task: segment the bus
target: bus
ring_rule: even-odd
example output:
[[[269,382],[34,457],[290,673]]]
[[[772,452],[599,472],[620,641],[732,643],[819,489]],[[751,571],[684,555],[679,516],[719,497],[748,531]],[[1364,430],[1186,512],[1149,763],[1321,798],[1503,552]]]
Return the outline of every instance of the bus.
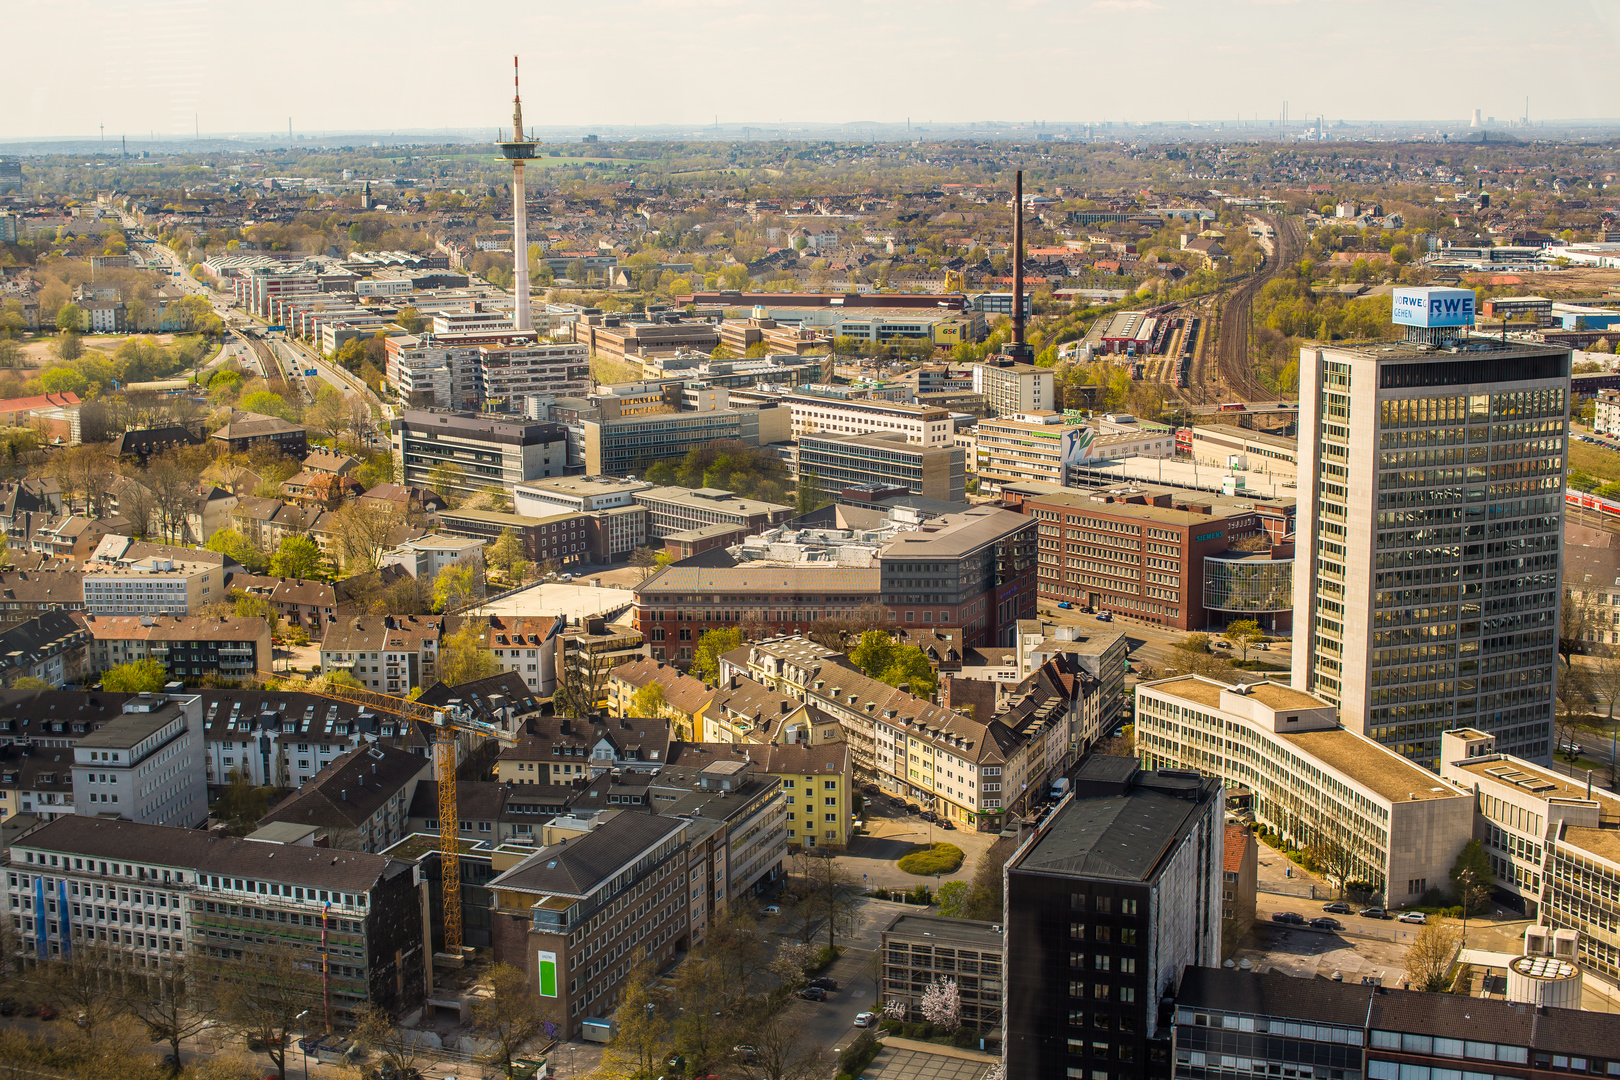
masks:
[[[1219,405],[1219,412],[1232,412],[1245,411],[1246,407],[1244,403],[1239,402],[1237,403],[1223,403]]]

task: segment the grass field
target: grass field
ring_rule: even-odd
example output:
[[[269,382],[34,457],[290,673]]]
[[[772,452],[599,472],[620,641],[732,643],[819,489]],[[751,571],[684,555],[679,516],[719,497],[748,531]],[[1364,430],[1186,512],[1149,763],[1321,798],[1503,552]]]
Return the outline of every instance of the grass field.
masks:
[[[1594,477],[1600,477],[1606,480],[1620,480],[1620,453],[1590,444],[1572,441],[1569,450],[1569,468],[1582,470]]]

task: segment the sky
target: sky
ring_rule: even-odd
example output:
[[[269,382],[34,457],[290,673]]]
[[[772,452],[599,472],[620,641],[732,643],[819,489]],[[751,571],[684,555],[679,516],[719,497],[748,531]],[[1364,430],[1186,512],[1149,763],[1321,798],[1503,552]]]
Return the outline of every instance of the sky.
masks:
[[[523,57],[526,123],[547,127],[821,122],[1116,121],[1201,120],[1267,124],[1288,104],[1290,120],[1397,120],[1465,124],[1474,107],[1502,121],[1523,115],[1528,94],[1532,120],[1620,118],[1620,95],[1611,64],[1620,47],[1620,0],[912,0],[605,0],[570,4],[483,0],[465,5],[419,0],[279,0],[274,4],[180,0],[59,0],[9,5],[5,36],[37,45],[7,51],[7,104],[0,112],[0,139],[128,135],[131,142],[164,135],[286,132],[306,133],[494,128],[510,121],[510,56]]]

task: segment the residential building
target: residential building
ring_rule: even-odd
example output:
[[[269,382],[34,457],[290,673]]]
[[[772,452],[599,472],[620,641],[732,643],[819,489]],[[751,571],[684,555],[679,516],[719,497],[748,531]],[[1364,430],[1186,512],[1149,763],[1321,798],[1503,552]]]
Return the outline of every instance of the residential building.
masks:
[[[882,931],[882,971],[880,1000],[904,1008],[903,1022],[926,1022],[921,1006],[924,992],[942,980],[956,983],[963,1026],[971,1031],[988,1032],[1000,1029],[1002,1021],[1004,931],[1002,925],[984,921],[905,912],[894,916]]]
[[[1168,1074],[1172,1033],[1161,1019],[1160,1004],[1189,966],[1219,963],[1221,919],[1220,874],[1224,830],[1221,781],[1175,771],[1143,772],[1132,759],[1093,755],[1082,764],[1074,779],[1074,790],[1013,855],[1005,870],[1005,981],[1002,1053],[1010,1080],[1043,1080],[1051,1076],[1081,1075],[1099,1080]]]
[[[401,840],[409,830],[409,811],[418,783],[433,776],[434,758],[383,744],[361,745],[335,758],[259,821],[260,826],[278,823],[315,827],[327,847],[354,851],[379,852]]]
[[[249,412],[232,410],[230,419],[224,426],[213,432],[211,437],[221,443],[231,452],[244,454],[258,446],[268,446],[285,455],[301,461],[308,453],[306,429],[277,417]]]
[[[1035,615],[1037,526],[1032,518],[992,506],[979,506],[959,514],[946,514],[928,523],[927,531],[899,532],[879,550],[882,601],[898,624],[942,624],[962,627],[966,646],[1013,645],[1016,621]]]
[[[559,716],[534,719],[527,724],[529,734],[499,752],[495,769],[497,781],[522,785],[559,785],[587,783],[604,775],[653,774],[669,763],[670,724],[658,718],[614,718],[595,716],[583,721]]]
[[[109,456],[116,458],[136,457],[144,467],[152,456],[174,449],[200,445],[202,440],[187,427],[175,425],[161,428],[128,430],[115,436],[108,449]]]
[[[379,556],[381,566],[398,565],[414,578],[432,580],[444,569],[451,566],[472,568],[481,578],[484,572],[484,542],[480,539],[435,534],[431,533],[408,540]]]
[[[474,846],[533,845],[546,822],[568,813],[570,804],[579,798],[583,789],[575,786],[519,787],[496,781],[461,781],[457,785],[458,836],[470,849]],[[410,810],[410,830],[406,842],[413,836],[431,836],[435,845],[440,834],[438,781],[423,779],[417,786]],[[488,946],[488,911],[473,911],[464,906],[464,934],[469,944]],[[483,942],[467,932],[468,918],[483,926]],[[483,908],[488,906],[487,890],[484,900]]]
[[[442,531],[452,537],[473,539],[483,544],[496,542],[504,531],[513,531],[522,546],[525,558],[535,564],[552,562],[569,567],[592,560],[592,519],[583,514],[557,513],[536,517],[485,510],[448,510],[440,513],[439,524]]]
[[[1054,372],[1052,368],[1017,362],[1010,358],[997,356],[972,365],[972,391],[982,396],[992,416],[1011,416],[1053,409],[1057,403],[1054,387]]]
[[[228,598],[225,575],[217,563],[150,556],[127,561],[108,562],[94,561],[85,567],[83,580],[85,611],[97,615],[185,615],[216,600]]]
[[[392,421],[393,443],[400,483],[410,486],[433,487],[447,484],[462,498],[494,485],[510,494],[518,482],[564,475],[567,463],[567,434],[562,425],[509,421],[471,413],[439,413],[408,409]],[[455,466],[452,481],[434,473],[441,466]]]
[[[349,672],[367,689],[405,697],[415,687],[429,687],[436,681],[439,644],[444,630],[444,616],[384,616],[345,618],[330,626],[320,646],[321,671],[343,670]]]
[[[701,680],[685,674],[661,661],[644,656],[613,667],[609,674],[606,686],[607,706],[612,715],[621,717],[645,715],[635,704],[636,693],[646,686],[655,683],[661,687],[663,700],[655,715],[670,720],[674,737],[678,739],[701,737],[702,715],[716,691]]]
[[[1360,732],[1429,767],[1438,767],[1441,731],[1464,724],[1495,734],[1505,751],[1536,761],[1551,755],[1560,594],[1559,556],[1563,527],[1571,355],[1565,349],[1468,337],[1448,349],[1417,342],[1309,347],[1301,350],[1300,457],[1314,472],[1301,476],[1298,549],[1310,560],[1295,577],[1294,686],[1335,704]]]
[[[47,821],[75,813],[73,782],[73,745],[81,737],[122,716],[122,705],[130,695],[102,693],[89,694],[73,691],[0,690],[0,821],[20,814],[31,820]]]
[[[696,767],[670,765],[645,776],[648,805],[661,816],[692,821],[692,850],[689,860],[689,882],[708,886],[692,894],[689,917],[694,941],[700,941],[716,912],[762,894],[781,878],[787,854],[786,820],[787,808],[781,785],[745,756],[715,759]]]
[[[1596,394],[1593,430],[1598,434],[1613,436],[1620,435],[1620,390],[1605,389]]]
[[[140,694],[123,702],[123,714],[78,739],[73,745],[72,779],[74,811],[84,815],[109,815],[137,822],[191,828],[204,823],[208,813],[201,706],[197,695]]]
[[[619,622],[610,623],[600,617],[590,617],[574,624],[555,638],[557,652],[556,669],[559,678],[574,678],[579,686],[599,688],[599,696],[592,709],[607,709],[609,702],[608,684],[612,670],[622,665],[645,656],[644,637],[634,626]]]
[[[1185,631],[1199,630],[1230,616],[1285,617],[1294,597],[1278,593],[1278,581],[1292,582],[1292,559],[1266,546],[1267,567],[1236,566],[1233,545],[1256,547],[1267,537],[1255,499],[1141,485],[1085,490],[1063,489],[1047,484],[1018,484],[1003,487],[1004,500],[1038,522],[1037,591],[1040,599],[1095,611],[1106,611]],[[1291,516],[1293,500],[1280,500],[1276,509]],[[1224,607],[1206,607],[1205,596]]]
[[[779,737],[798,741],[809,723],[805,704],[798,698],[741,675],[732,675],[711,694],[697,718],[696,736],[707,743],[738,743],[748,740],[767,743]]]
[[[647,488],[633,492],[630,498],[648,510],[647,531],[649,539],[660,540],[671,534],[713,525],[729,525],[755,532],[790,519],[795,514],[792,506],[739,497],[732,491],[713,488],[689,488],[670,486]]]
[[[125,957],[130,966],[152,970],[178,960],[247,962],[240,971],[250,970],[257,943],[288,947],[325,982],[334,1020],[352,1023],[368,1003],[391,1011],[415,1007],[426,995],[431,975],[424,945],[426,898],[409,864],[377,855],[231,837],[208,832],[99,817],[70,817],[54,821],[11,844],[6,903],[11,918],[33,922],[33,933],[20,935],[21,956],[28,961],[60,956],[78,944],[92,941]],[[320,987],[310,987],[311,1002],[320,1002]]]
[[[826,397],[801,392],[784,397],[783,402],[791,412],[791,436],[797,439],[806,435],[901,434],[907,443],[927,447],[954,445],[954,427],[948,411],[939,407],[876,400]]]
[[[792,439],[789,409],[773,404],[754,407],[726,407],[697,412],[685,412],[580,421],[582,454],[586,475],[642,475],[653,462],[683,457],[689,450],[717,442],[734,441],[750,446],[764,446]]]
[[[477,615],[467,617],[488,625],[486,644],[503,670],[519,677],[533,694],[550,695],[555,690],[557,671],[557,638],[566,629],[566,619],[561,616],[522,616]]]
[[[1066,658],[1071,668],[1084,673],[1098,684],[1099,724],[1105,729],[1093,735],[1083,729],[1077,734],[1088,745],[1104,735],[1111,734],[1116,723],[1128,716],[1130,699],[1124,682],[1128,661],[1129,645],[1125,633],[1107,628],[1052,624],[1036,620],[1022,620],[1017,627],[1015,658],[1018,678],[1027,678],[1048,661],[1058,657]]]
[[[1252,831],[1241,822],[1226,819],[1223,844],[1221,954],[1226,959],[1232,958],[1255,922],[1256,912],[1258,860],[1258,844]]]
[[[25,550],[55,558],[80,560],[89,556],[101,539],[117,528],[130,528],[129,523],[120,518],[108,519],[93,519],[80,515],[68,514],[48,516],[30,516],[27,524],[31,530],[26,536],[26,542],[17,545]]]
[[[1294,844],[1331,843],[1345,850],[1350,865],[1344,879],[1364,881],[1392,907],[1418,904],[1431,888],[1446,889],[1456,856],[1473,835],[1473,800],[1466,789],[1444,780],[1350,728],[1340,727],[1339,711],[1325,701],[1267,680],[1231,687],[1200,676],[1187,675],[1138,684],[1136,691],[1136,748],[1146,766],[1199,772],[1220,779],[1258,819]]]
[[[522,970],[548,1015],[554,1016],[564,1037],[579,1036],[585,1018],[611,1015],[638,955],[659,967],[673,959],[677,945],[688,938],[688,821],[653,814],[605,811],[586,819],[555,819],[544,827],[539,850],[499,873],[488,883],[493,896],[491,917],[494,959]]]
[[[797,471],[799,484],[810,484],[826,494],[868,483],[903,489],[913,495],[948,502],[965,502],[966,455],[960,446],[923,446],[909,442],[901,432],[872,435],[801,435],[798,441]]]
[[[90,616],[86,620],[91,639],[86,655],[86,671],[93,674],[136,661],[152,658],[164,663],[171,678],[194,683],[205,674],[242,680],[270,670],[271,638],[269,624],[262,618],[183,616]]]
[[[83,609],[83,578],[81,572],[73,570],[17,570],[0,572],[0,610],[9,620],[49,611],[78,611]]]
[[[39,679],[53,686],[77,680],[83,667],[89,634],[75,617],[60,611],[49,611],[13,625],[0,632],[0,685],[13,686],[18,678],[29,677]]]

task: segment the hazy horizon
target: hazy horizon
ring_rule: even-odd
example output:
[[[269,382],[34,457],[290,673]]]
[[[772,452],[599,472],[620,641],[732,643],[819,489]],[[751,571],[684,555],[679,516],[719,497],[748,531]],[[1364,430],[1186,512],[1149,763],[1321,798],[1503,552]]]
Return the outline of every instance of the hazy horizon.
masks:
[[[15,41],[44,42],[66,24],[80,29],[68,48],[14,50],[9,59],[15,97],[0,121],[0,141],[94,137],[171,140],[194,134],[245,135],[294,134],[472,133],[510,123],[511,55],[523,55],[524,122],[542,130],[722,126],[942,126],[961,131],[968,123],[1073,125],[1111,121],[1258,125],[1263,136],[1287,103],[1291,128],[1319,115],[1325,123],[1465,125],[1476,107],[1502,127],[1523,117],[1528,94],[1531,122],[1607,120],[1620,113],[1605,59],[1620,43],[1620,4],[1595,0],[1550,0],[1532,9],[1502,0],[1436,0],[1423,6],[1386,0],[1020,0],[990,8],[960,2],[817,0],[788,9],[735,0],[610,0],[591,8],[558,12],[502,0],[467,11],[478,21],[445,21],[445,8],[418,0],[287,2],[274,10],[217,6],[196,0],[73,0],[19,9],[7,22]],[[1003,67],[1020,71],[1013,92]]]

